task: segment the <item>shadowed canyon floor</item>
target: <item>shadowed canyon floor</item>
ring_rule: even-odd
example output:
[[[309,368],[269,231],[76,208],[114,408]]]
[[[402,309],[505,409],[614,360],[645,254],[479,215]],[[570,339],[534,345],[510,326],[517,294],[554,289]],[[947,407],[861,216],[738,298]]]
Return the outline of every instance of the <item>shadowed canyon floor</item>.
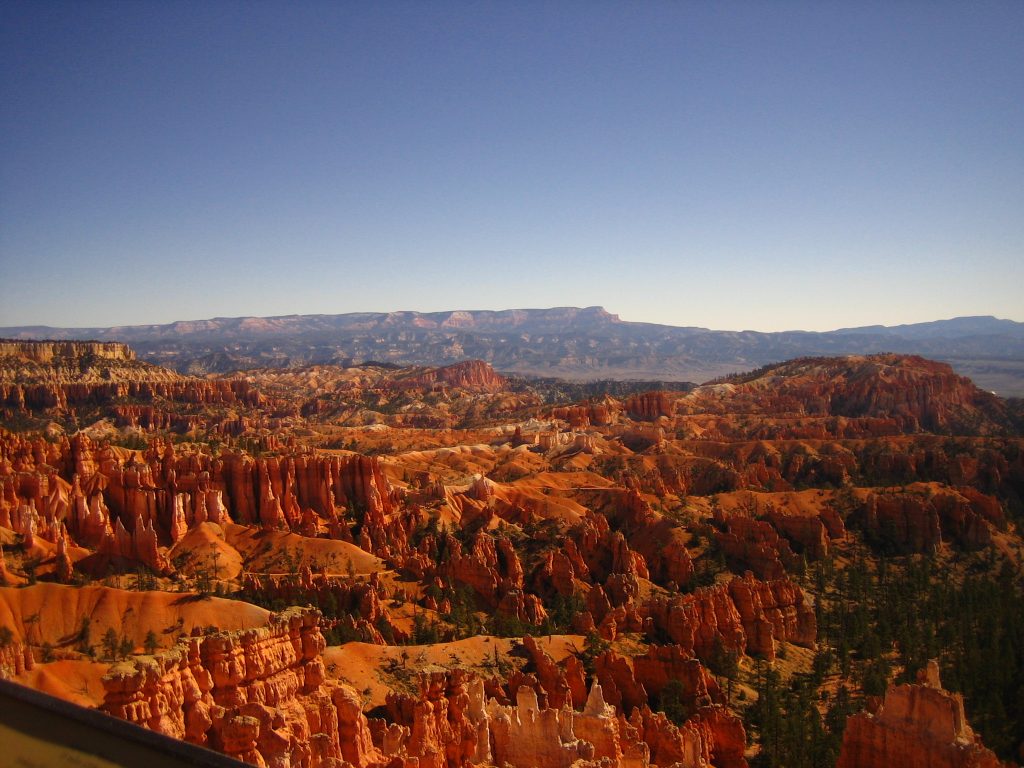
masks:
[[[119,343],[5,343],[0,371],[0,674],[23,685],[260,766],[432,768],[473,765],[550,766],[995,766],[1024,757],[1024,540],[1024,441],[1020,405],[980,390],[943,363],[900,354],[797,359],[696,387],[665,390],[512,380],[477,360],[436,368],[320,365],[193,377],[139,362]]]

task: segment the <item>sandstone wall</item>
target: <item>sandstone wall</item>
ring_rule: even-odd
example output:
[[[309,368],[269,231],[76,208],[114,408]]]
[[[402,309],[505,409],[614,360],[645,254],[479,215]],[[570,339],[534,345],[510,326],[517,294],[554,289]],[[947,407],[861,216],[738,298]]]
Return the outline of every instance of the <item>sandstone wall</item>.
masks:
[[[961,695],[942,690],[936,663],[931,661],[920,684],[889,686],[882,705],[875,714],[863,712],[851,716],[847,722],[837,768],[881,768],[889,766],[912,768],[1001,768],[1001,763],[992,752],[984,747],[967,723]]]
[[[0,357],[7,357],[47,364],[58,358],[73,358],[96,357],[110,360],[131,361],[136,359],[135,353],[128,345],[114,342],[79,341],[22,341],[0,340]]]

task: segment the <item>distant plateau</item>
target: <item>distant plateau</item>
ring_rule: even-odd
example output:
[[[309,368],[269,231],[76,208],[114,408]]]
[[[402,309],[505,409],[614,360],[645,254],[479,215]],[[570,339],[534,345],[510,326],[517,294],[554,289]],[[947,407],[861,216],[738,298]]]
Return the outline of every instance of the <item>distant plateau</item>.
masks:
[[[352,365],[372,361],[400,365],[443,365],[467,359],[482,359],[502,373],[578,380],[646,380],[697,383],[797,357],[883,353],[917,354],[949,363],[959,374],[970,377],[980,387],[1006,397],[1024,397],[1024,323],[987,316],[964,317],[898,326],[875,325],[822,332],[792,331],[781,332],[727,331],[624,321],[600,307],[547,309],[463,310],[429,313],[405,312],[222,318],[155,325],[79,328],[28,326],[0,328],[0,336],[17,340],[42,339],[116,341],[131,344],[141,360],[193,375],[265,368],[293,368],[318,364]]]

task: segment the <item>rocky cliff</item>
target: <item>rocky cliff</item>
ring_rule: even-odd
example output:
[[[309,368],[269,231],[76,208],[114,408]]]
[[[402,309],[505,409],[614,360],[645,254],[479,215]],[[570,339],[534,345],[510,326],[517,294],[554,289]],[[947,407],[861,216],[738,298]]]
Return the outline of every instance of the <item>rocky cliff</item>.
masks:
[[[126,344],[114,342],[80,341],[28,341],[0,340],[0,359],[5,359],[8,364],[12,361],[26,361],[52,365],[63,359],[73,360],[93,358],[116,361],[134,361],[136,357],[135,352]]]
[[[1003,765],[991,751],[985,748],[967,723],[962,696],[942,690],[936,662],[931,661],[918,684],[889,686],[881,706],[874,714],[862,713],[851,716],[847,723],[837,768],[880,768],[884,766],[903,766],[910,768],[999,768]]]
[[[272,616],[267,627],[230,633],[223,632],[186,638],[168,652],[115,665],[103,679],[106,695],[102,710],[160,733],[208,746],[255,765],[320,766],[341,758],[337,711],[329,690],[323,686],[324,668],[320,655],[325,643],[319,631],[317,611],[296,608]]]
[[[720,708],[706,703],[681,729],[656,719],[646,706],[627,719],[604,700],[601,685],[593,684],[581,711],[567,702],[560,708],[542,707],[532,686],[519,685],[513,706],[485,700],[483,680],[458,671],[421,676],[419,695],[388,697],[388,721],[366,719],[354,690],[325,679],[321,652],[324,647],[316,610],[295,608],[271,616],[267,627],[233,632],[218,632],[184,638],[169,651],[115,665],[103,678],[105,696],[101,710],[156,731],[201,744],[259,766],[293,766],[297,768],[341,768],[344,764],[366,768],[444,768],[469,765],[508,765],[517,768],[648,768],[652,752],[693,756],[695,768],[706,768],[712,764],[743,768],[743,728],[735,717],[723,722]]]
[[[235,408],[244,409],[263,423],[276,406],[260,394],[245,380],[233,379],[209,380],[185,377],[173,371],[136,360],[134,351],[124,345],[110,342],[14,342],[0,342],[0,417],[35,420],[41,429],[51,419],[75,424],[80,419],[89,423],[105,418],[117,429],[170,430],[181,433],[201,428],[223,435],[238,435],[244,422],[226,409]]]
[[[950,432],[958,434],[983,432],[1001,434],[1012,432],[1011,415],[998,397],[980,389],[969,379],[957,375],[949,365],[915,356],[887,354],[826,358],[802,358],[767,367],[751,373],[726,378],[717,384],[699,389],[690,398],[705,410],[720,410],[726,402],[733,411],[741,404],[743,409],[768,415],[785,413],[813,417],[837,417],[857,419],[891,420],[899,432],[918,431]]]
[[[494,392],[505,388],[508,384],[505,378],[497,374],[489,364],[479,360],[471,360],[428,370],[395,380],[394,387],[401,389],[428,389],[440,387],[453,387],[471,391]]]
[[[385,477],[377,459],[360,455],[336,456],[299,455],[255,459],[235,452],[216,457],[201,453],[178,454],[171,443],[156,440],[141,457],[133,451],[97,445],[82,434],[55,444],[9,436],[0,436],[0,525],[20,533],[29,549],[36,536],[55,545],[63,536],[108,558],[141,562],[158,574],[170,571],[165,552],[189,530],[204,523],[256,525],[265,530],[291,531],[312,536],[323,534],[389,557],[403,551],[413,523],[410,512],[400,512],[396,503],[398,494]]]

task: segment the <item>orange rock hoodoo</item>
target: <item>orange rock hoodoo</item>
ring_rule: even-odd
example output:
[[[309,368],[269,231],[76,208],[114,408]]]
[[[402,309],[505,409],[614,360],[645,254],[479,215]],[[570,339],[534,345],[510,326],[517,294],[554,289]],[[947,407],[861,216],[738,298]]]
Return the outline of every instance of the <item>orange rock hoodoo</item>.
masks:
[[[55,544],[66,535],[70,542],[89,547],[108,557],[141,562],[159,574],[170,570],[162,549],[180,540],[186,531],[203,522],[236,522],[315,535],[322,533],[359,544],[364,549],[387,557],[403,549],[414,522],[410,512],[399,512],[396,505],[397,493],[389,484],[375,458],[360,456],[320,456],[300,454],[283,458],[256,459],[228,452],[216,458],[203,454],[176,455],[172,446],[156,439],[141,460],[133,453],[109,447],[99,448],[81,434],[58,445],[8,436],[0,440],[0,526],[13,528],[30,542],[37,536]],[[358,536],[352,530],[358,519]]]
[[[398,389],[449,387],[455,387],[472,391],[494,392],[505,388],[507,384],[506,380],[494,371],[491,366],[481,360],[470,360],[439,368],[429,369],[416,375],[398,380],[395,384]]]
[[[169,736],[209,746],[256,765],[322,765],[329,758],[341,758],[337,711],[328,688],[323,686],[324,670],[321,654],[325,643],[318,627],[318,613],[312,609],[294,608],[273,616],[266,628],[183,638],[172,651],[115,665],[103,679],[106,694],[102,710]]]
[[[919,684],[889,686],[883,702],[876,714],[861,713],[851,716],[847,723],[836,768],[872,768],[886,766],[913,768],[999,768],[1003,765],[991,751],[985,748],[967,723],[962,698],[959,694],[949,693],[941,688],[937,664],[933,661],[928,664]]]
[[[674,410],[674,404],[665,391],[655,391],[632,396],[625,401],[625,410],[632,418],[642,421],[655,421],[660,417],[672,417]]]
[[[518,768],[603,768],[609,765],[636,768],[650,766],[652,753],[694,756],[691,765],[708,767],[714,755],[717,765],[742,768],[743,729],[737,717],[707,701],[707,675],[694,666],[695,694],[702,702],[695,716],[678,729],[644,706],[627,719],[604,700],[601,686],[594,683],[579,712],[568,698],[560,708],[541,706],[536,689],[522,684],[516,689],[514,706],[485,700],[483,680],[459,671],[421,676],[419,696],[390,696],[387,702],[392,724],[366,719],[355,691],[325,679],[321,655],[324,645],[315,609],[293,608],[273,616],[265,628],[184,637],[171,651],[115,665],[104,678],[104,711],[159,732],[209,746],[258,766],[289,765],[299,768],[335,768],[346,763],[363,768],[441,768],[464,765],[509,765]],[[655,676],[695,662],[672,652],[650,655],[648,669],[661,669]]]
[[[749,652],[775,659],[775,641],[786,641],[813,648],[817,631],[813,608],[806,601],[800,587],[785,579],[768,582],[759,581],[749,575],[735,578],[729,584],[700,590],[692,594],[669,599],[660,598],[650,601],[644,608],[658,628],[666,633],[673,642],[703,658],[711,658],[717,644],[726,649],[741,654]]]
[[[828,617],[827,578],[878,552],[928,553],[962,575],[961,549],[989,548],[1005,573],[1019,541],[1015,502],[1024,494],[1024,451],[1013,427],[1020,414],[930,361],[890,356],[798,360],[685,392],[649,392],[566,404],[547,384],[511,386],[480,360],[427,370],[375,364],[274,369],[199,381],[137,362],[125,348],[4,348],[0,352],[37,378],[0,373],[0,416],[35,424],[48,439],[0,432],[0,528],[4,528],[0,578],[22,600],[55,591],[83,596],[88,590],[48,583],[107,577],[118,586],[48,622],[42,598],[6,615],[16,635],[0,652],[0,674],[38,682],[70,667],[93,675],[76,695],[94,704],[108,659],[146,649],[179,640],[171,650],[113,665],[104,682],[104,711],[257,764],[309,768],[453,768],[467,765],[743,768],[750,747],[741,717],[705,664],[752,654],[800,674],[832,653],[833,633],[817,638],[816,597]],[[924,685],[892,687],[878,712],[852,717],[840,765],[995,766],[964,721],[963,704],[929,677]],[[144,619],[125,622],[119,649],[96,660],[98,636],[140,605],[152,606]],[[137,451],[101,443],[105,439],[138,446],[140,429],[189,431],[184,447],[165,435]],[[157,591],[191,587],[191,614],[176,616]],[[316,605],[273,614],[258,606]],[[70,438],[61,430],[92,423]]]
[[[8,679],[22,674],[26,671],[34,668],[35,662],[31,647],[21,642],[12,642],[0,647],[0,679]]]

